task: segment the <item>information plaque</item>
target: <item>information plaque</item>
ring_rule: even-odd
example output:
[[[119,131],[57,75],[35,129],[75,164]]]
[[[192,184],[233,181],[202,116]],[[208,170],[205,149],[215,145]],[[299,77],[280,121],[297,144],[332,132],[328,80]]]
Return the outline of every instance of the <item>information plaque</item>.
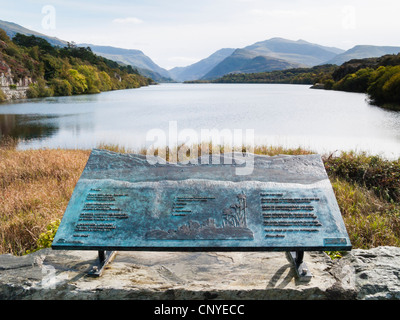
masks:
[[[103,150],[93,150],[81,177],[77,184],[51,247],[57,250],[97,250],[102,252],[108,250],[209,251],[294,251],[298,253],[297,258],[305,251],[335,250],[343,251],[351,249],[351,244],[331,185],[319,155],[290,156],[285,155],[272,157],[255,155],[245,157],[233,154],[199,158],[196,164],[150,163],[143,155],[115,153]],[[238,174],[238,169],[245,167],[252,168],[247,174]]]

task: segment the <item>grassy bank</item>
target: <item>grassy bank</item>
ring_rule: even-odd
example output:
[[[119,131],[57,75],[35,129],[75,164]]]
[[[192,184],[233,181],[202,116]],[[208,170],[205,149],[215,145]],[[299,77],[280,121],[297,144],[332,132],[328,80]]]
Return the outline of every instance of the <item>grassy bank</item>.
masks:
[[[0,148],[0,254],[9,253],[21,255],[38,247],[37,241],[51,223],[61,218],[90,154],[89,150],[33,150],[19,151],[15,149],[16,143],[12,140],[5,140]],[[335,192],[352,243],[355,248],[369,248],[383,245],[400,246],[400,161],[387,161],[378,157],[361,154],[348,153],[337,157],[324,156],[324,162]],[[271,155],[284,154],[308,154],[313,152],[301,149],[288,149],[264,146],[257,146],[254,153]],[[101,148],[119,152],[132,152],[117,146],[102,145]]]
[[[35,248],[39,235],[46,230],[46,226],[51,222],[62,217],[76,183],[80,176],[87,161],[90,151],[70,150],[40,150],[18,151],[11,147],[2,146],[0,150],[0,254],[9,253],[20,255],[26,252],[26,250]]]

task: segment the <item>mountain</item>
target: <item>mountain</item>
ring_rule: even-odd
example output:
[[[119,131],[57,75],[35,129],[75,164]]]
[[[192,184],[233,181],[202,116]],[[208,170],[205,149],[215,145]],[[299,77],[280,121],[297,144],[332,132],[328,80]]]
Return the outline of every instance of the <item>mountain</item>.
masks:
[[[223,60],[232,54],[236,50],[231,48],[224,48],[217,51],[208,57],[196,63],[186,67],[176,67],[168,71],[175,80],[179,81],[196,80],[201,78]]]
[[[337,55],[344,52],[344,50],[332,47],[327,47],[307,42],[308,41],[300,40],[294,41],[281,38],[273,38],[268,40],[262,41],[246,47],[243,49],[255,52],[261,55],[278,58],[308,66],[313,66],[324,63],[329,60],[334,58]]]
[[[226,58],[205,75],[200,79],[206,80],[210,80],[218,78],[230,73],[246,73],[265,72],[299,67],[303,66],[297,63],[292,63],[282,59],[260,55],[256,52],[243,49],[237,49],[230,56]]]
[[[360,59],[376,57],[380,57],[387,54],[396,54],[400,52],[400,47],[390,46],[382,46],[362,45],[358,45],[338,55],[332,59],[326,62],[328,64],[332,64],[341,65],[346,62],[353,59]]]
[[[204,80],[216,79],[230,73],[253,73],[283,70],[291,68],[310,67],[321,64],[344,52],[341,48],[327,47],[301,40],[294,41],[281,38],[273,38],[265,41],[258,42],[233,52],[232,55],[226,58],[217,65],[204,76],[201,78]]]
[[[68,43],[67,41],[61,40],[55,37],[51,37],[32,30],[30,30],[19,25],[15,23],[0,20],[0,29],[3,29],[6,33],[11,39],[18,33],[28,36],[29,36],[33,35],[44,39],[54,46],[58,46],[63,47],[67,45]]]
[[[173,81],[168,71],[162,68],[155,63],[147,56],[143,52],[139,50],[131,49],[126,49],[109,46],[103,46],[88,44],[82,43],[84,44],[78,44],[78,46],[86,47],[90,47],[92,51],[96,54],[104,57],[108,59],[116,61],[127,65],[131,65],[137,68],[139,72],[146,76],[150,76],[153,80],[158,81]]]

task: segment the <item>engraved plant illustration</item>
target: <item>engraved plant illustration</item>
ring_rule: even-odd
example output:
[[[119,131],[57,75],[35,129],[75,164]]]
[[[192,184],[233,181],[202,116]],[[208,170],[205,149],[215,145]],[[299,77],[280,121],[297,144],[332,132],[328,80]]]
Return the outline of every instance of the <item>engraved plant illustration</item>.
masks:
[[[237,195],[238,201],[238,203],[232,205],[228,208],[224,209],[223,214],[223,227],[241,227],[246,228],[247,226],[246,215],[247,204],[246,199],[246,195],[242,192],[241,194]]]

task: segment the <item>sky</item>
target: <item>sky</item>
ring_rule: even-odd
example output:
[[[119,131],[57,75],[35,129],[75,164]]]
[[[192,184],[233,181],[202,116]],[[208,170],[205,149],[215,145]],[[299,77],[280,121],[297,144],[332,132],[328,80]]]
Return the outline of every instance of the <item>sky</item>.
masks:
[[[346,50],[360,44],[400,46],[400,19],[398,18],[400,10],[400,0],[354,0],[350,1],[304,0],[284,0],[280,1],[260,0],[126,0],[107,1],[99,0],[82,1],[0,0],[0,20],[14,22],[30,29],[68,41],[141,50],[160,66],[167,69],[177,66],[186,66],[205,58],[221,48],[240,48],[275,37],[280,37],[292,40],[302,39],[317,44],[336,47]]]

